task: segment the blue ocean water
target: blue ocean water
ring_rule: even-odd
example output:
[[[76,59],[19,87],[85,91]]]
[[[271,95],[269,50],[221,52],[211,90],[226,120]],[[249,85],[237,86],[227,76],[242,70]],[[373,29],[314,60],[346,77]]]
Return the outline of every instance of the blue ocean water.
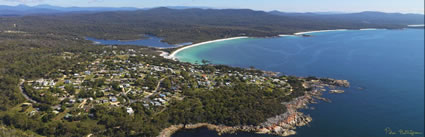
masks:
[[[161,42],[162,38],[157,37],[153,36],[148,36],[148,38],[147,39],[133,40],[128,40],[124,41],[120,40],[105,40],[88,37],[86,37],[86,40],[89,40],[99,44],[106,45],[129,45],[144,46],[162,48],[172,48],[187,45],[192,44],[191,42],[178,44],[177,45],[173,45],[163,42]]]
[[[342,94],[325,94],[324,96],[332,100],[332,103],[311,104],[316,110],[303,110],[306,114],[310,114],[314,118],[309,126],[298,128],[296,137],[359,137],[410,136],[412,135],[399,135],[399,130],[410,130],[423,133],[415,136],[424,136],[424,29],[405,29],[403,30],[391,30],[343,31],[312,33],[313,37],[303,37],[291,36],[275,38],[249,38],[218,42],[191,48],[184,50],[176,55],[179,60],[193,63],[205,59],[217,64],[225,64],[234,66],[245,67],[253,66],[259,69],[281,72],[289,75],[326,77],[349,80],[352,86]],[[196,137],[200,136],[219,137],[213,132],[202,128],[190,131],[180,131],[172,137]],[[389,128],[398,134],[395,135],[387,135],[384,129]],[[244,135],[227,135],[234,137],[249,136],[245,133],[240,133]],[[267,135],[250,135],[258,137],[270,137]]]

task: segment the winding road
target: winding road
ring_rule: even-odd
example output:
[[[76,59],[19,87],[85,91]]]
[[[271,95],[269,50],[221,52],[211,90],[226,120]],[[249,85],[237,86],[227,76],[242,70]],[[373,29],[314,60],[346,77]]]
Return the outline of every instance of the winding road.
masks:
[[[24,86],[23,88],[24,85],[23,85],[25,81],[24,79],[20,79],[20,82],[18,86],[19,86],[20,93],[25,97],[25,99],[33,103],[38,103],[38,102],[29,97],[24,90]]]

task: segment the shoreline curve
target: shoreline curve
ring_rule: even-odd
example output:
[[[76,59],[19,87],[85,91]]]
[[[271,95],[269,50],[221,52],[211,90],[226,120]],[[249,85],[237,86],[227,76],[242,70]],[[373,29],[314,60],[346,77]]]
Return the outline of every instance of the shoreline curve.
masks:
[[[203,45],[211,43],[219,42],[223,41],[239,39],[251,38],[247,36],[237,36],[239,37],[234,37],[219,39],[202,42],[186,46],[180,48],[174,51],[169,54],[161,54],[161,56],[167,59],[177,60],[177,59],[176,55],[180,52],[186,49]],[[342,31],[356,30],[360,31],[375,30],[384,30],[386,29],[368,28],[364,28],[362,29],[342,29],[324,30],[308,31],[293,33],[295,34],[281,34],[277,36],[279,37],[294,36],[298,36],[306,34],[315,33],[325,32]]]
[[[235,37],[220,39],[208,41],[203,42],[194,44],[180,48],[175,51],[174,51],[170,54],[167,56],[163,56],[166,58],[175,60],[176,59],[175,55],[180,52],[186,49],[202,45],[212,43],[223,41],[231,40],[240,39],[248,38],[250,37],[242,36],[240,37]]]

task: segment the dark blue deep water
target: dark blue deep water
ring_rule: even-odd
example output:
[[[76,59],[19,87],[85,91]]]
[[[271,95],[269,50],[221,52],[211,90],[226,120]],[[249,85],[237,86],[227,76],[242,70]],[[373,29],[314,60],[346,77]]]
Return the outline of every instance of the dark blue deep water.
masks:
[[[178,53],[177,57],[182,61],[194,62],[205,59],[217,64],[226,64],[234,66],[245,67],[253,66],[259,69],[281,72],[288,75],[329,77],[339,79],[350,80],[352,87],[342,94],[326,94],[325,97],[330,98],[333,103],[322,103],[310,105],[316,108],[315,110],[302,110],[306,113],[311,115],[313,119],[309,126],[298,128],[296,137],[358,137],[411,136],[409,135],[385,135],[384,128],[390,128],[396,132],[401,129],[420,132],[423,134],[415,136],[424,136],[424,29],[406,29],[402,30],[385,30],[347,31],[311,33],[312,37],[301,37],[293,36],[274,38],[247,38],[213,43],[191,48]],[[194,130],[179,132],[172,137],[218,137],[215,132],[202,128]],[[266,135],[256,135],[249,133],[241,133],[237,135],[226,135],[226,137],[243,137],[247,136],[258,137],[270,137]]]
[[[187,45],[192,44],[190,43],[191,42],[174,45],[169,44],[161,41],[163,39],[158,37],[152,36],[148,36],[148,38],[147,39],[133,40],[124,40],[126,41],[120,40],[107,40],[99,39],[88,37],[86,37],[86,40],[89,40],[95,42],[96,44],[109,45],[129,45],[144,46],[160,48],[172,48]]]

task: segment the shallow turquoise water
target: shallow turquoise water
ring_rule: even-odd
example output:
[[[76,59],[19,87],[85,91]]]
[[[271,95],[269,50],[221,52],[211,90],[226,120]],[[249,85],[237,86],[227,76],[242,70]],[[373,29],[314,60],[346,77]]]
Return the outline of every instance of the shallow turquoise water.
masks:
[[[385,134],[384,129],[388,127],[395,131],[401,129],[422,132],[422,137],[424,132],[424,29],[407,29],[403,30],[387,30],[347,31],[312,33],[313,37],[299,37],[293,36],[274,38],[252,38],[233,40],[207,44],[182,51],[176,55],[179,60],[193,63],[205,59],[217,64],[226,64],[234,66],[245,67],[253,66],[260,69],[281,72],[285,74],[300,76],[315,76],[349,80],[353,86],[343,94],[325,94],[334,102],[314,104],[315,110],[303,110],[314,118],[310,126],[298,128],[296,137],[326,137],[391,136]],[[184,131],[177,133],[174,137],[214,136],[213,132],[208,132],[197,129],[200,131]],[[249,135],[228,135],[240,137]],[[396,136],[411,136],[409,135],[392,135]]]

